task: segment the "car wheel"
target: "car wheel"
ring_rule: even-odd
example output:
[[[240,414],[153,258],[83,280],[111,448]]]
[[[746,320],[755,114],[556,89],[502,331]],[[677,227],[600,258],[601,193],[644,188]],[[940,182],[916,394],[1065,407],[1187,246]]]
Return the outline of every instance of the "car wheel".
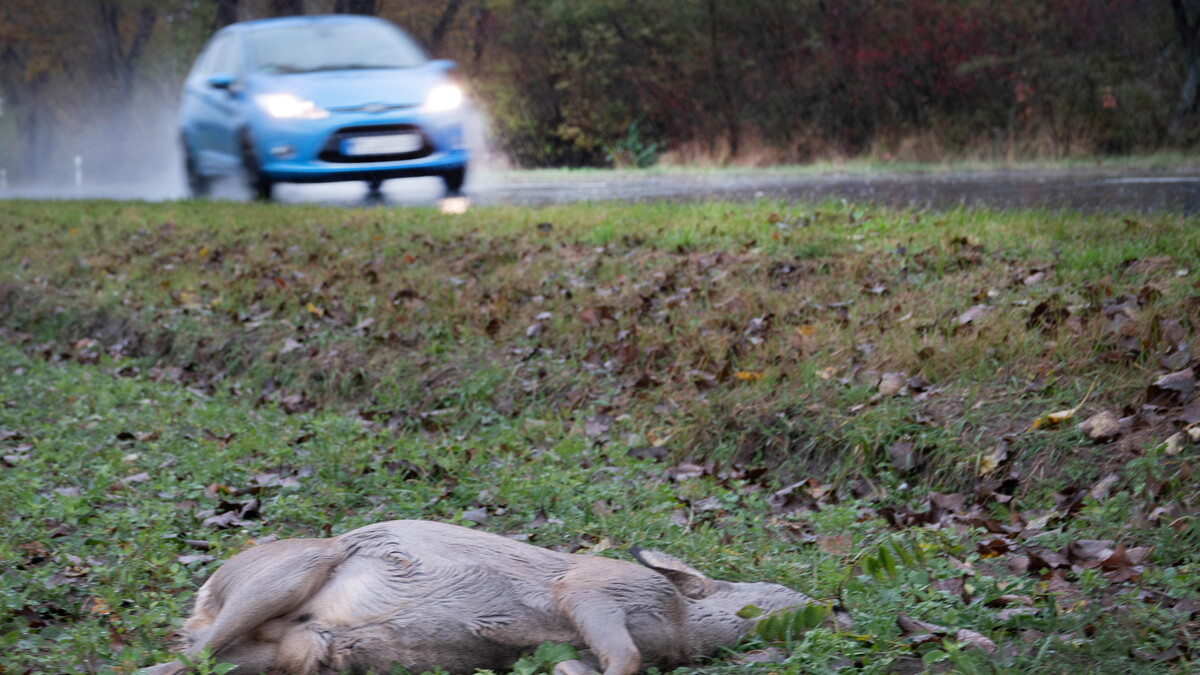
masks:
[[[212,179],[200,173],[194,156],[189,151],[185,151],[185,172],[189,194],[193,198],[200,199],[208,197],[211,189]]]
[[[260,201],[271,201],[275,182],[262,175],[260,164],[248,139],[243,137],[241,146],[243,169],[246,184],[254,198]]]
[[[446,172],[441,175],[444,182],[446,193],[451,196],[459,195],[465,182],[467,168],[465,164],[455,169]]]

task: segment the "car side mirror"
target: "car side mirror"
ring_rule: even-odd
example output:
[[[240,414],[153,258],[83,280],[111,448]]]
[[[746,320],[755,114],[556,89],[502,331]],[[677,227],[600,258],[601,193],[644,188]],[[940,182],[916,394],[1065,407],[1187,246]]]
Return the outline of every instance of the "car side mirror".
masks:
[[[436,59],[429,62],[430,66],[436,69],[444,72],[448,72],[457,68],[457,63],[454,61],[446,59]]]
[[[226,74],[218,74],[212,76],[207,79],[207,83],[210,87],[227,91],[231,90],[236,80],[234,76]]]

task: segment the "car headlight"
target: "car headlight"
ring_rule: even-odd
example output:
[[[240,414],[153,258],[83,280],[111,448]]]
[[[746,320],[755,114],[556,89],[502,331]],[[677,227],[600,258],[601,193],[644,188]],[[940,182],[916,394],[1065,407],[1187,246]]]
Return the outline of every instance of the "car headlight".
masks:
[[[431,113],[451,111],[459,107],[464,102],[464,94],[461,88],[453,84],[440,84],[431,90],[421,108],[422,112]]]
[[[263,94],[255,97],[256,103],[272,117],[283,118],[321,119],[329,116],[328,111],[317,106],[311,101],[301,99],[291,94]]]

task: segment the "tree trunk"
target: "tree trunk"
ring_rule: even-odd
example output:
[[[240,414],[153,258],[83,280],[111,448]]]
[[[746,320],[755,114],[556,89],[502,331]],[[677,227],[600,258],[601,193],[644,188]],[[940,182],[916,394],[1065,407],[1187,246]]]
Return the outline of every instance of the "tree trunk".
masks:
[[[108,109],[105,122],[107,129],[105,145],[92,151],[102,155],[119,156],[128,146],[127,140],[136,130],[136,121],[133,112],[137,67],[158,22],[157,10],[152,7],[144,7],[136,11],[136,21],[132,37],[123,40],[121,25],[127,24],[125,8],[121,3],[109,0],[97,4],[101,54],[104,80],[107,84]]]
[[[135,75],[135,65],[140,58],[152,34],[157,22],[157,10],[149,6],[138,11],[135,31],[127,49],[123,49],[121,32],[122,14],[121,6],[116,2],[107,1],[99,4],[98,8],[103,52],[105,56],[104,64],[111,81],[111,93],[118,106],[126,106],[130,103]]]
[[[736,158],[740,151],[740,126],[733,98],[730,89],[722,54],[724,47],[718,38],[717,26],[718,22],[716,4],[715,0],[709,0],[708,5],[709,52],[713,74],[728,138],[730,158]]]
[[[1200,15],[1194,20],[1190,20],[1182,0],[1171,0],[1177,30],[1182,43],[1182,54],[1184,59],[1186,72],[1185,80],[1180,92],[1179,100],[1175,107],[1168,131],[1171,136],[1178,136],[1182,130],[1185,118],[1196,109],[1197,95],[1200,88],[1200,71],[1197,64],[1197,44],[1200,31]]]
[[[449,0],[439,20],[432,30],[429,43],[430,51],[436,54],[440,48],[446,32],[458,11],[463,4],[463,0]]]
[[[214,31],[236,22],[238,18],[239,0],[215,0],[217,5],[216,16],[214,22]]]
[[[341,14],[351,14],[374,15],[376,11],[376,0],[336,0],[334,12]]]
[[[292,16],[305,14],[305,12],[302,0],[271,0],[270,5],[271,16]]]

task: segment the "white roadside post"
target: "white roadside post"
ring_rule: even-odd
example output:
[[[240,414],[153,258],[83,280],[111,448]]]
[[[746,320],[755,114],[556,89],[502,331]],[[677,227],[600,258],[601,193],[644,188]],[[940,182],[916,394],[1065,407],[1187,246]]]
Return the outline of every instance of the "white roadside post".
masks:
[[[82,167],[83,159],[81,155],[76,155],[74,159],[75,171],[75,186],[77,189],[82,187],[83,179]]]

